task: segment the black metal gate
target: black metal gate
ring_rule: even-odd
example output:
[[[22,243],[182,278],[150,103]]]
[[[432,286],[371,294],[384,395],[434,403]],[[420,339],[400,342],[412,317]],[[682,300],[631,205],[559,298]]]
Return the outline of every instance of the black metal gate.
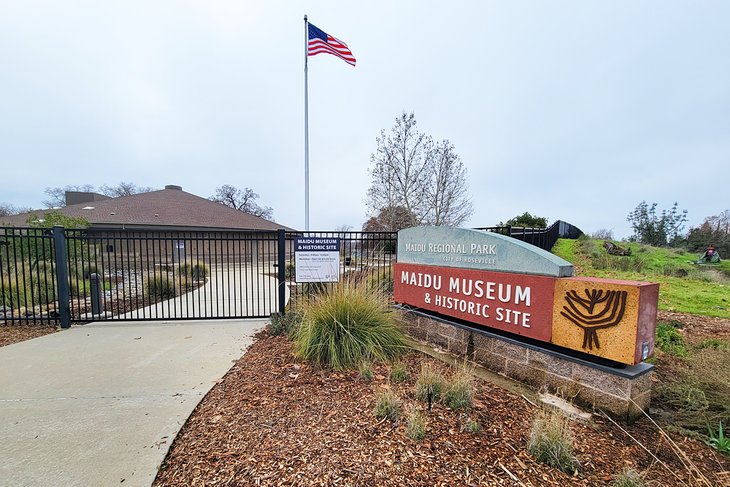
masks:
[[[0,319],[8,322],[59,323],[66,328],[73,322],[110,321],[228,319],[267,317],[293,303],[310,298],[315,290],[314,286],[296,284],[292,241],[303,233],[279,231],[208,231],[184,232],[101,229],[68,229],[54,227],[50,229],[32,228],[0,228]],[[337,237],[341,242],[341,275],[392,282],[392,264],[395,259],[396,234],[389,232],[307,232],[307,236]]]

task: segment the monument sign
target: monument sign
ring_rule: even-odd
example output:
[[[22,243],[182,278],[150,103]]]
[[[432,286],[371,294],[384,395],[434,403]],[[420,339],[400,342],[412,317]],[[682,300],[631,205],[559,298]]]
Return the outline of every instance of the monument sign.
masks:
[[[394,285],[394,300],[398,302],[472,323],[478,327],[493,328],[633,366],[653,354],[659,284],[641,282],[572,277],[572,264],[542,249],[502,235],[482,231],[441,227],[417,227],[399,231],[398,240],[398,261],[395,266]]]

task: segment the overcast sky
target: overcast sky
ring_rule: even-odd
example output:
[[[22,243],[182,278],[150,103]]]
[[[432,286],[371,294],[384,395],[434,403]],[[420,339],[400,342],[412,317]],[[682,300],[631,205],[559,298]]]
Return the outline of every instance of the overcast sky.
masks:
[[[687,211],[691,226],[730,207],[730,1],[436,1],[301,2],[243,1],[127,1],[123,2],[0,0],[0,202],[40,208],[46,187],[88,183],[96,186],[128,181],[144,186],[181,185],[184,190],[207,198],[222,184],[251,188],[260,194],[260,203],[274,208],[274,220],[295,228],[304,228],[304,32],[303,15],[324,31],[347,43],[358,60],[355,68],[330,55],[309,58],[311,229],[324,230],[347,224],[359,229],[366,219],[365,198],[370,183],[368,170],[377,134],[391,127],[400,111],[414,112],[420,129],[438,139],[450,139],[467,168],[475,213],[466,226],[488,226],[525,212],[567,221],[588,232],[611,228],[618,239],[631,233],[625,216],[643,200],[668,209],[675,200]]]

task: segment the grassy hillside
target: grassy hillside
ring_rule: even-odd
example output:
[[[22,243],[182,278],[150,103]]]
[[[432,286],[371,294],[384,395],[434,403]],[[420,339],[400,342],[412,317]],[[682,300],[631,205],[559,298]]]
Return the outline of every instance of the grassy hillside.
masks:
[[[724,260],[718,265],[697,265],[693,263],[699,255],[676,249],[659,248],[633,243],[619,243],[622,247],[631,249],[632,255],[627,257],[611,256],[606,253],[601,240],[583,238],[578,240],[560,239],[553,248],[553,253],[573,263],[576,268],[575,275],[655,282],[660,283],[659,307],[663,310],[689,313],[708,316],[730,318],[730,260]]]

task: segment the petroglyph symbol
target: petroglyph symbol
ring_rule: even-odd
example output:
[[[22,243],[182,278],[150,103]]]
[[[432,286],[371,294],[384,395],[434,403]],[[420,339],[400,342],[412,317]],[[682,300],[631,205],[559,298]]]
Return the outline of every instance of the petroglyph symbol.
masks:
[[[565,295],[566,304],[560,314],[585,331],[582,347],[593,351],[594,344],[597,350],[601,348],[596,331],[618,325],[621,321],[625,311],[627,291],[594,290],[584,289],[585,297],[580,296],[575,290],[567,291]]]

